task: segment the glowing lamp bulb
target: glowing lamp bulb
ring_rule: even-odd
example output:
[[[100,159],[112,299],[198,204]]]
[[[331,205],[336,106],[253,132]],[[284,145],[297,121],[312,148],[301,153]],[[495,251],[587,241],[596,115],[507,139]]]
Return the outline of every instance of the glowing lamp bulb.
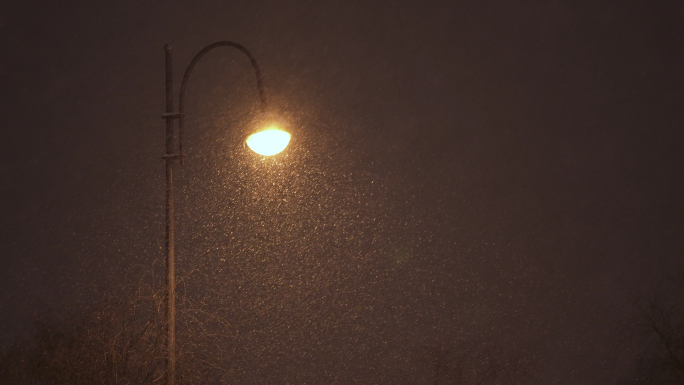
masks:
[[[248,137],[246,141],[247,145],[255,152],[264,156],[270,156],[281,152],[286,148],[290,140],[291,135],[289,133],[273,128],[253,134]]]

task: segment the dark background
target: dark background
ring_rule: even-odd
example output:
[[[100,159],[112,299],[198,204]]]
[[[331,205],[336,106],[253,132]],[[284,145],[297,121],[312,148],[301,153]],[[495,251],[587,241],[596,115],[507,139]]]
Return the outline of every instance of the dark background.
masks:
[[[681,269],[684,243],[682,129],[684,5],[680,2],[529,2],[289,1],[51,2],[24,1],[0,5],[0,105],[2,109],[0,152],[0,256],[0,341],[7,343],[30,335],[33,320],[49,313],[76,314],[88,308],[100,292],[128,277],[131,266],[151,266],[164,258],[164,121],[164,43],[173,44],[177,88],[186,65],[201,48],[217,40],[231,40],[247,46],[261,65],[271,106],[288,121],[294,139],[283,155],[265,161],[245,150],[242,141],[259,100],[249,62],[237,51],[217,50],[198,63],[187,92],[188,163],[179,173],[179,270],[188,294],[211,307],[227,307],[240,352],[236,359],[236,382],[417,383],[431,381],[429,352],[466,346],[474,351],[493,351],[531,364],[534,380],[546,384],[609,383],[628,372],[629,349],[616,348],[634,311],[631,299],[654,291],[664,274]]]

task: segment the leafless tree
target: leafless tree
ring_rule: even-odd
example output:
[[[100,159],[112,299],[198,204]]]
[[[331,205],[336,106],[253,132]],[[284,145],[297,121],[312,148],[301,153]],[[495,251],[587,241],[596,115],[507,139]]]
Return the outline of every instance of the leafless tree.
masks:
[[[35,338],[28,346],[15,345],[0,354],[0,384],[53,384],[57,385],[102,384],[122,385],[133,384],[162,384],[165,377],[165,326],[164,289],[155,282],[153,274],[147,273],[140,276],[134,284],[109,293],[83,317],[73,320],[67,325],[44,321],[38,322]],[[209,312],[194,305],[184,296],[179,296],[178,348],[179,378],[185,384],[204,384],[222,381],[229,371],[229,355],[225,352],[230,340],[229,326],[215,312]]]
[[[633,370],[628,379],[621,380],[620,384],[638,384],[651,385],[684,384],[684,273],[666,280],[663,290],[650,298],[637,301],[638,314],[632,328],[632,335],[629,342],[637,342],[639,354],[635,360]]]

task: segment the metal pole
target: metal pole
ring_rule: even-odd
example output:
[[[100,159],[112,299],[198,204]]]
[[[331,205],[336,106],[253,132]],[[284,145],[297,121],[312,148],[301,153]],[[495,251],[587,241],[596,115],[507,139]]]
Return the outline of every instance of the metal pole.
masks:
[[[179,113],[174,112],[172,62],[172,48],[169,44],[165,44],[166,78],[166,113],[162,116],[166,121],[166,153],[164,157],[166,164],[166,265],[167,269],[166,286],[166,329],[167,333],[166,348],[167,352],[166,363],[166,371],[167,385],[176,385],[175,329],[175,307],[176,291],[175,268],[175,232],[174,199],[174,161],[179,158],[182,164],[184,155],[182,139],[184,110],[184,91],[189,76],[198,60],[209,51],[220,46],[226,46],[236,48],[244,53],[250,61],[255,72],[262,110],[266,111],[267,103],[265,94],[263,89],[261,73],[256,60],[246,48],[239,44],[228,41],[220,41],[207,46],[195,56],[186,70],[180,87],[179,104]],[[174,119],[179,118],[179,152],[175,154]]]
[[[173,86],[172,63],[172,47],[167,44],[164,48],[165,52],[166,70],[166,153],[165,157],[166,165],[166,266],[167,270],[166,285],[166,324],[167,338],[166,343],[167,347],[166,370],[167,385],[176,385],[175,336],[175,298],[176,294],[175,269],[175,233],[174,200],[174,161],[177,156],[174,153],[174,142]]]

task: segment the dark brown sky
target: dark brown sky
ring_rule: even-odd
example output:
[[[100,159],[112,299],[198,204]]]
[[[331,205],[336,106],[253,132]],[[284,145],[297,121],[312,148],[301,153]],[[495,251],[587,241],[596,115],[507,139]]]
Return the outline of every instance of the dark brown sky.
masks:
[[[606,384],[619,375],[624,362],[613,356],[617,332],[631,315],[630,297],[654,290],[663,274],[681,269],[684,248],[683,163],[684,7],[678,2],[486,2],[249,1],[163,2],[120,1],[107,5],[91,2],[53,4],[31,1],[0,5],[0,103],[3,113],[0,146],[0,256],[0,338],[7,342],[29,331],[34,318],[47,312],[77,312],[94,300],[93,290],[117,284],[128,267],[163,258],[163,175],[164,43],[174,44],[176,81],[193,55],[215,40],[233,40],[249,48],[260,63],[271,105],[292,123],[293,145],[277,162],[263,162],[242,151],[242,128],[258,100],[248,62],[237,52],[214,52],[198,65],[188,91],[188,165],[180,174],[179,275],[188,274],[189,292],[216,306],[234,307],[236,329],[263,336],[242,343],[261,352],[240,360],[251,368],[239,381],[377,382],[420,381],[431,367],[420,359],[421,349],[468,344],[524,356],[531,361],[541,384]],[[274,307],[259,309],[257,298]]]

